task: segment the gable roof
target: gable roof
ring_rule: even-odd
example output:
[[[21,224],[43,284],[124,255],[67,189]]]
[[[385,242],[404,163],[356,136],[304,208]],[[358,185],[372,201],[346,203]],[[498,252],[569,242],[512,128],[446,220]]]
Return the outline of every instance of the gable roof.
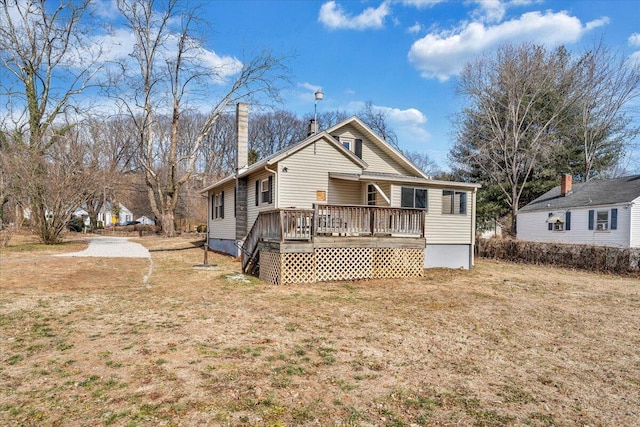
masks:
[[[335,140],[331,133],[347,125],[351,125],[367,136],[370,141],[378,146],[395,160],[424,179],[429,179],[425,174],[397,150],[392,147],[385,141],[381,138],[359,119],[353,116],[321,132],[309,136],[303,140],[290,146],[278,151],[267,157],[251,165],[240,170],[237,175],[233,174],[221,179],[201,190],[200,193],[205,193],[210,190],[226,183],[234,179],[246,176],[257,171],[262,170],[284,159],[315,142],[323,140],[334,146],[339,151],[349,159],[364,169],[368,168],[368,164],[342,145],[340,142]]]
[[[631,202],[640,196],[640,175],[633,175],[624,177],[602,180],[594,180],[583,183],[576,183],[572,185],[572,191],[563,197],[560,193],[560,186],[555,187],[533,201],[519,210],[519,212],[527,212],[531,211],[564,209],[618,204]]]

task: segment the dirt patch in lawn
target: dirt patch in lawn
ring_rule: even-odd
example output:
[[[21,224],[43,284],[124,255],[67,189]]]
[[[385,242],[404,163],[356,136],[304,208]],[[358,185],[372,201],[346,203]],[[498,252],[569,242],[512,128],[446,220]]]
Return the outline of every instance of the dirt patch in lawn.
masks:
[[[0,261],[0,425],[440,425],[635,425],[640,417],[637,403],[640,399],[640,283],[637,278],[598,275],[568,270],[480,261],[474,271],[428,270],[424,278],[312,284],[276,287],[239,274],[239,262],[211,252],[208,261],[220,265],[218,270],[194,270],[192,265],[202,263],[203,254],[191,238],[165,240],[157,237],[132,238],[152,250],[153,273],[146,283],[149,259],[58,258],[51,253],[82,250],[82,242],[54,247],[10,247],[2,253]]]

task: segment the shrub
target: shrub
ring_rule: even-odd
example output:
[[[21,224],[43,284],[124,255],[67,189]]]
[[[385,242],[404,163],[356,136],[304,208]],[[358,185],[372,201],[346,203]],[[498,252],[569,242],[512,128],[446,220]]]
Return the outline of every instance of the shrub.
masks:
[[[640,249],[587,245],[564,244],[558,243],[527,242],[509,239],[477,239],[477,254],[481,257],[499,259],[515,262],[522,262],[536,264],[551,265],[599,272],[620,273],[640,272]]]

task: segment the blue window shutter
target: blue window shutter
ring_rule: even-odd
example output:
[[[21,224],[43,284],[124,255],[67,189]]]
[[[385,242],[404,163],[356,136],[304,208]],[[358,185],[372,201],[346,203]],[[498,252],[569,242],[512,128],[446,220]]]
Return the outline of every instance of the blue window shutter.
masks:
[[[548,230],[551,231],[553,230],[553,225],[550,221],[548,224]],[[554,214],[551,212],[550,212],[548,213],[548,217],[550,217]]]
[[[268,185],[269,189],[268,196],[268,203],[273,203],[273,175],[270,175],[268,179]]]
[[[617,208],[613,208],[612,210],[611,208],[611,214],[610,229],[612,230],[616,230],[617,228],[617,215],[618,211]]]
[[[224,219],[224,191],[221,192],[220,209],[220,218]]]
[[[362,139],[356,139],[355,142],[355,155],[361,159],[362,159]]]
[[[588,228],[589,230],[593,230],[594,228],[594,214],[595,214],[594,210],[589,210],[588,213]]]
[[[571,212],[566,212],[565,217],[565,230],[568,231],[571,229]]]
[[[215,195],[212,194],[211,197],[211,204],[210,202],[211,208],[211,219],[215,219]]]

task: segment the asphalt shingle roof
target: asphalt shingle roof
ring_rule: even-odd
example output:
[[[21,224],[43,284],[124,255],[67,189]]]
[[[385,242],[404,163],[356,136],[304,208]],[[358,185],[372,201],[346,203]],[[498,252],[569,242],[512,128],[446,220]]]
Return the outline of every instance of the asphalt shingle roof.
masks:
[[[640,175],[629,176],[603,180],[594,180],[584,183],[574,183],[571,192],[563,197],[560,193],[560,186],[555,187],[533,201],[518,211],[523,212],[542,210],[552,210],[582,207],[609,205],[633,201],[640,196]]]

